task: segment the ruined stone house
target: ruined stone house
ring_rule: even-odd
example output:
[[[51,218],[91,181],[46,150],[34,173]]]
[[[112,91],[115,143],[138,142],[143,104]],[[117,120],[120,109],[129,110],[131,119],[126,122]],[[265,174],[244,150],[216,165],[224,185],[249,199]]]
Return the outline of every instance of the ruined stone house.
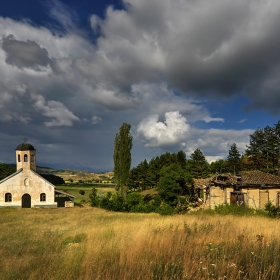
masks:
[[[15,153],[16,155],[16,172],[0,181],[0,207],[20,207],[24,208],[39,207],[49,207],[53,208],[60,207],[71,207],[75,204],[71,201],[75,196],[60,190],[56,189],[54,185],[45,179],[36,172],[36,149],[30,144],[25,142],[17,146]]]
[[[241,171],[238,175],[226,174],[219,174],[211,179],[207,179],[202,182],[198,180],[195,185],[197,192],[198,193],[202,194],[204,204],[206,207],[215,208],[215,206],[226,204],[245,206],[257,209],[264,209],[266,204],[270,202],[277,207],[280,207],[280,177],[278,176],[255,170],[256,171]]]

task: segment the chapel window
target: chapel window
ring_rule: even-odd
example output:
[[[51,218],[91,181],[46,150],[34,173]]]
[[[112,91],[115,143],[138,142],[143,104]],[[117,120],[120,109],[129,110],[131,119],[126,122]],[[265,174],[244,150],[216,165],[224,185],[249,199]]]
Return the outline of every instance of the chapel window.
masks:
[[[34,155],[31,155],[31,162],[34,163],[35,162],[35,158]]]
[[[5,196],[5,202],[12,202],[12,194],[10,193],[6,193]]]
[[[29,186],[29,180],[30,179],[26,178],[24,180],[24,185],[25,187]]]
[[[21,162],[20,155],[18,153],[18,162]]]
[[[46,201],[46,194],[45,193],[41,193],[40,196],[40,201]]]
[[[24,162],[28,162],[28,155],[26,153],[24,156]]]

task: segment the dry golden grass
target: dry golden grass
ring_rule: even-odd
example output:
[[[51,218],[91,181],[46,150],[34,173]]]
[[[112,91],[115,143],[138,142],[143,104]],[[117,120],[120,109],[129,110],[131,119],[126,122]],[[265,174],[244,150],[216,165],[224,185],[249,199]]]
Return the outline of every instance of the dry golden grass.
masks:
[[[165,217],[154,214],[132,214],[108,212],[95,208],[78,208],[68,209],[0,209],[0,221],[1,225],[0,238],[1,246],[0,279],[178,279],[280,279],[280,243],[279,236],[280,226],[279,221],[262,217],[243,217],[223,216],[185,215]]]

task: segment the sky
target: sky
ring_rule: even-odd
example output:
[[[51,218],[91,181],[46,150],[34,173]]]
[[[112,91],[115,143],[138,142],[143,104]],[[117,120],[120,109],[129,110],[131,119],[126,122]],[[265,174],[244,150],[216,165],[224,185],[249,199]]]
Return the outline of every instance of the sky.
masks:
[[[37,164],[57,168],[69,168],[97,172],[113,170],[113,149],[115,136],[123,123],[130,123],[133,137],[132,168],[145,159],[149,160],[166,152],[186,151],[187,158],[199,147],[209,162],[226,158],[231,145],[235,142],[241,154],[249,143],[249,136],[258,128],[263,128],[267,125],[272,126],[280,120],[280,31],[280,1],[276,0],[196,0],[117,0],[113,1],[65,0],[29,0],[28,5],[22,0],[1,0],[0,19],[0,162],[15,163],[15,148],[26,139],[37,149]]]

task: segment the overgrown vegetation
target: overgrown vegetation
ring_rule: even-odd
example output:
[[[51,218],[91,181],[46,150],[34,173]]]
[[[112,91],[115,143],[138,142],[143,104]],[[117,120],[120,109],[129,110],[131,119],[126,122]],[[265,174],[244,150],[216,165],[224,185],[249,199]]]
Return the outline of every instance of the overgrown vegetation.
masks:
[[[253,216],[272,217],[267,209],[266,210],[250,208],[245,206],[242,206],[225,204],[223,205],[218,205],[213,209],[207,208],[209,209],[200,209],[197,211],[192,212],[193,215],[202,215],[200,214],[213,216],[214,215],[220,215],[224,216],[224,215],[245,216],[249,216],[247,217]]]
[[[1,209],[0,222],[3,229],[0,233],[1,246],[0,251],[2,256],[0,264],[0,271],[1,279],[43,279],[47,280],[72,279],[137,279],[141,280],[160,279],[227,279],[231,280],[242,279],[276,280],[280,279],[280,240],[279,235],[280,225],[273,220],[257,216],[206,216],[202,213],[194,215],[180,215],[169,217],[163,217],[156,214],[141,214],[108,212],[97,208],[74,208],[72,209]]]

